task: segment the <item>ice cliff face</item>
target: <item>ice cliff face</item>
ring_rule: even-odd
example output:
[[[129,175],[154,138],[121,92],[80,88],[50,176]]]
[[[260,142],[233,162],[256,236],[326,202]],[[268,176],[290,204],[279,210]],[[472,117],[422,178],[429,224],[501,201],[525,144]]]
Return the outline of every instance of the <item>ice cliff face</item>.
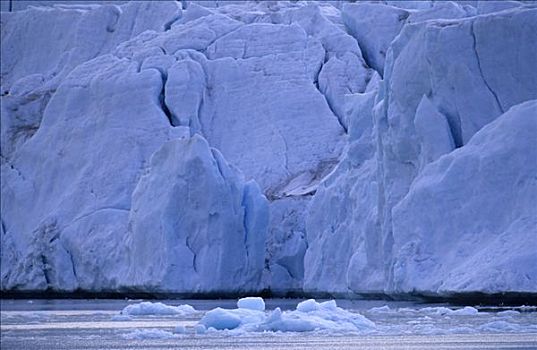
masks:
[[[153,154],[147,173],[142,176],[133,193],[129,224],[131,229],[127,238],[132,276],[128,278],[134,286],[143,290],[183,292],[232,291],[238,292],[246,288],[259,291],[264,262],[264,249],[268,218],[268,204],[254,180],[246,183],[236,170],[229,166],[218,151],[209,147],[206,140],[196,134],[192,138],[178,139],[164,143],[160,149]]]
[[[2,290],[134,290],[183,293],[259,291],[266,288],[283,293],[291,291],[354,293],[537,291],[537,96],[537,6],[520,2],[359,2],[188,2],[162,1],[38,7],[2,14],[1,225]]]
[[[524,170],[506,164],[498,153],[490,156],[494,161],[486,168],[479,165],[479,161],[491,148],[484,146],[478,150],[469,143],[476,133],[512,107],[537,97],[537,74],[530,66],[537,49],[535,42],[536,9],[529,7],[462,19],[436,20],[407,24],[392,42],[386,57],[384,77],[374,101],[367,95],[353,97],[357,123],[367,130],[361,118],[373,119],[372,133],[362,133],[359,140],[351,141],[345,159],[323,184],[313,200],[307,226],[309,248],[304,265],[314,267],[306,272],[304,289],[322,291],[328,280],[334,290],[342,292],[386,291],[391,292],[429,291],[438,292],[482,290],[491,291],[507,290],[506,285],[516,290],[535,290],[536,264],[527,263],[528,270],[522,275],[518,260],[525,255],[516,245],[521,241],[529,245],[534,252],[537,243],[535,195],[526,209],[499,199],[498,191],[520,176],[525,179],[518,184],[529,196],[536,191],[531,174],[537,170],[536,137],[522,137],[524,126],[512,134],[509,142],[523,142],[528,156]],[[447,178],[445,183],[437,183],[435,201],[429,203],[431,193],[422,194],[416,207],[404,205],[412,197],[423,174],[445,159],[444,155],[457,155],[456,151],[476,152],[473,161],[466,157],[465,176],[450,174],[453,170],[446,166],[435,176]],[[525,222],[526,226],[511,230],[494,226],[493,222],[501,217],[502,212],[506,223]],[[537,123],[535,104],[531,104],[523,111],[514,109],[511,114],[526,113],[529,125]],[[495,240],[501,235],[513,236],[497,246],[489,245],[487,254],[481,253],[487,240]],[[472,261],[472,276],[451,273],[453,269]],[[490,257],[500,254],[507,259],[499,267],[490,262]],[[499,172],[508,172],[503,180],[487,182],[478,179],[494,177]],[[360,4],[343,7],[352,13],[372,5]],[[429,218],[422,228],[402,223]],[[482,200],[495,207],[489,211],[479,205]],[[468,186],[455,192],[453,186],[458,183]],[[512,200],[518,203],[518,196],[511,191]],[[474,250],[464,248],[470,240]],[[534,253],[526,261],[536,260]],[[465,222],[459,215],[469,215]],[[512,158],[519,154],[513,149]],[[435,220],[428,215],[435,212]],[[326,254],[335,250],[340,254]]]
[[[534,151],[527,151],[527,140],[534,140],[537,133],[537,123],[535,117],[537,101],[530,101],[515,106],[477,132],[466,145],[432,163],[421,172],[412,184],[406,197],[393,208],[394,259],[393,276],[393,287],[398,290],[472,291],[481,289],[497,291],[507,290],[514,285],[521,291],[531,291],[535,289],[535,229],[537,222],[534,203],[537,197],[536,159]],[[430,223],[443,222],[432,231]],[[408,216],[410,211],[421,215]],[[436,256],[442,256],[441,262]],[[449,215],[446,221],[446,211]]]

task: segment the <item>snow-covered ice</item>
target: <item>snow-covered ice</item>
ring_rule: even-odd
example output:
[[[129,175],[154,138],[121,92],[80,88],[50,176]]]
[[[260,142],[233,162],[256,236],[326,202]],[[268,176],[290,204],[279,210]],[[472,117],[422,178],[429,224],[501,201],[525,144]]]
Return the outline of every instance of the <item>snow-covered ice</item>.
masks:
[[[458,309],[453,310],[449,308],[445,307],[428,307],[420,309],[420,312],[436,314],[437,315],[475,315],[479,312],[476,308],[469,306],[465,306],[465,307]]]
[[[375,324],[358,313],[353,313],[338,307],[334,300],[327,301],[319,303],[312,299],[298,303],[296,310],[283,311],[278,307],[267,313],[262,310],[251,308],[228,309],[216,308],[207,312],[199,322],[207,329],[213,328],[217,330],[234,330],[238,333],[270,331],[275,332],[303,332],[324,330],[338,332],[369,332],[375,328]]]
[[[241,309],[246,309],[260,311],[265,311],[265,303],[262,297],[246,297],[242,298],[237,301],[237,307]]]
[[[179,315],[183,316],[197,312],[193,307],[187,304],[183,305],[173,306],[164,304],[160,302],[140,302],[142,303],[133,304],[126,306],[121,312],[122,315],[136,316],[147,315]]]
[[[368,310],[371,313],[388,313],[394,311],[387,305],[383,305],[385,306],[378,307],[374,307]]]

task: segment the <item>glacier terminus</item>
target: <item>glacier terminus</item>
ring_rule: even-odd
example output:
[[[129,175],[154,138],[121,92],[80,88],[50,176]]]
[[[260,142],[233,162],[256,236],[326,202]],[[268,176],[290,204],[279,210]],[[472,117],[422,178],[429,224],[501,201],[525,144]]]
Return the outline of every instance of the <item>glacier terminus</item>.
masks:
[[[431,296],[519,294],[537,296],[537,4],[530,1],[69,1],[14,1],[1,3],[1,289],[3,293],[150,293],[172,295],[333,295],[351,298],[362,295],[414,295]],[[296,313],[275,313],[265,320],[263,303],[244,300],[245,311],[216,311],[199,321],[207,326],[246,315],[267,329],[298,326],[287,321]],[[328,310],[340,318],[343,312],[334,304],[312,302],[300,307]],[[372,328],[365,318],[358,326]]]

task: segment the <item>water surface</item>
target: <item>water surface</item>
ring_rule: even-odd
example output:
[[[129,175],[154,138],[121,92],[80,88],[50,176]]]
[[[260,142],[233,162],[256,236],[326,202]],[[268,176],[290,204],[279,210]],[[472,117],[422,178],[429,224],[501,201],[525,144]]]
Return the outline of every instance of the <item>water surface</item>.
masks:
[[[336,300],[339,306],[365,316],[377,325],[374,331],[347,333],[332,332],[327,330],[303,333],[290,333],[272,332],[237,334],[230,331],[217,331],[197,335],[194,328],[205,311],[218,307],[235,308],[236,300],[168,300],[160,301],[170,305],[190,304],[200,311],[187,316],[176,316],[150,315],[135,317],[129,320],[117,320],[118,313],[126,306],[142,300],[64,300],[1,300],[1,349],[208,349],[432,349],[537,349],[537,309],[530,307],[501,308],[497,307],[478,307],[479,312],[474,315],[458,315],[442,314],[440,307],[454,307],[442,304],[421,304],[409,302],[366,301],[354,300]],[[172,333],[178,325],[185,326],[186,334],[173,334],[171,338],[135,339],[131,336],[137,332],[160,330]],[[301,299],[270,299],[266,301],[268,311],[277,307],[293,310]],[[375,309],[385,305],[389,308]],[[503,312],[510,309],[516,312]]]

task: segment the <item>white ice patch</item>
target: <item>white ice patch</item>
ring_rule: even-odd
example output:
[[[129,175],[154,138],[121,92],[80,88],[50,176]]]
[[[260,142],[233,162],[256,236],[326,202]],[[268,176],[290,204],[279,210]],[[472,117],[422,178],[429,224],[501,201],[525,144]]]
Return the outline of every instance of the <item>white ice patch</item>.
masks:
[[[199,323],[204,329],[213,328],[217,330],[233,330],[237,333],[270,331],[275,332],[304,332],[318,330],[326,330],[340,332],[369,332],[375,328],[375,324],[360,314],[350,312],[338,307],[335,300],[319,303],[311,299],[298,304],[296,310],[282,311],[278,308],[268,314],[263,311],[243,308],[229,310],[220,308],[214,309],[206,313]]]
[[[195,330],[196,334],[202,334],[206,333],[207,329],[206,328],[203,324],[198,324],[197,326],[196,324]]]
[[[302,312],[306,312],[306,313],[315,311],[324,310],[335,310],[337,307],[336,302],[333,300],[328,301],[320,303],[317,302],[313,299],[309,299],[299,303],[296,308],[296,310]]]
[[[256,310],[242,309],[234,309],[230,310],[221,308],[215,308],[215,309],[208,311],[200,321],[200,323],[207,329],[211,327],[217,330],[222,330],[227,329],[229,330],[238,328],[239,326],[260,324],[265,320],[266,316],[265,312]]]
[[[441,315],[476,315],[479,311],[475,308],[470,306],[466,306],[466,307],[459,309],[454,310],[446,307],[428,307],[420,309],[421,312],[430,314]]]
[[[263,299],[264,298],[256,297],[247,297],[245,298],[239,299],[237,303],[238,308],[243,309],[255,310],[260,311],[264,311],[265,309],[265,303]]]
[[[381,313],[386,313],[394,311],[388,307],[390,306],[385,305],[381,307],[374,307],[368,310],[369,313],[374,313],[372,314]]]
[[[171,306],[158,302],[154,303],[150,302],[142,302],[137,304],[129,305],[121,311],[121,315],[129,315],[133,316],[148,315],[186,315],[194,313],[196,311],[192,306],[188,305]]]

